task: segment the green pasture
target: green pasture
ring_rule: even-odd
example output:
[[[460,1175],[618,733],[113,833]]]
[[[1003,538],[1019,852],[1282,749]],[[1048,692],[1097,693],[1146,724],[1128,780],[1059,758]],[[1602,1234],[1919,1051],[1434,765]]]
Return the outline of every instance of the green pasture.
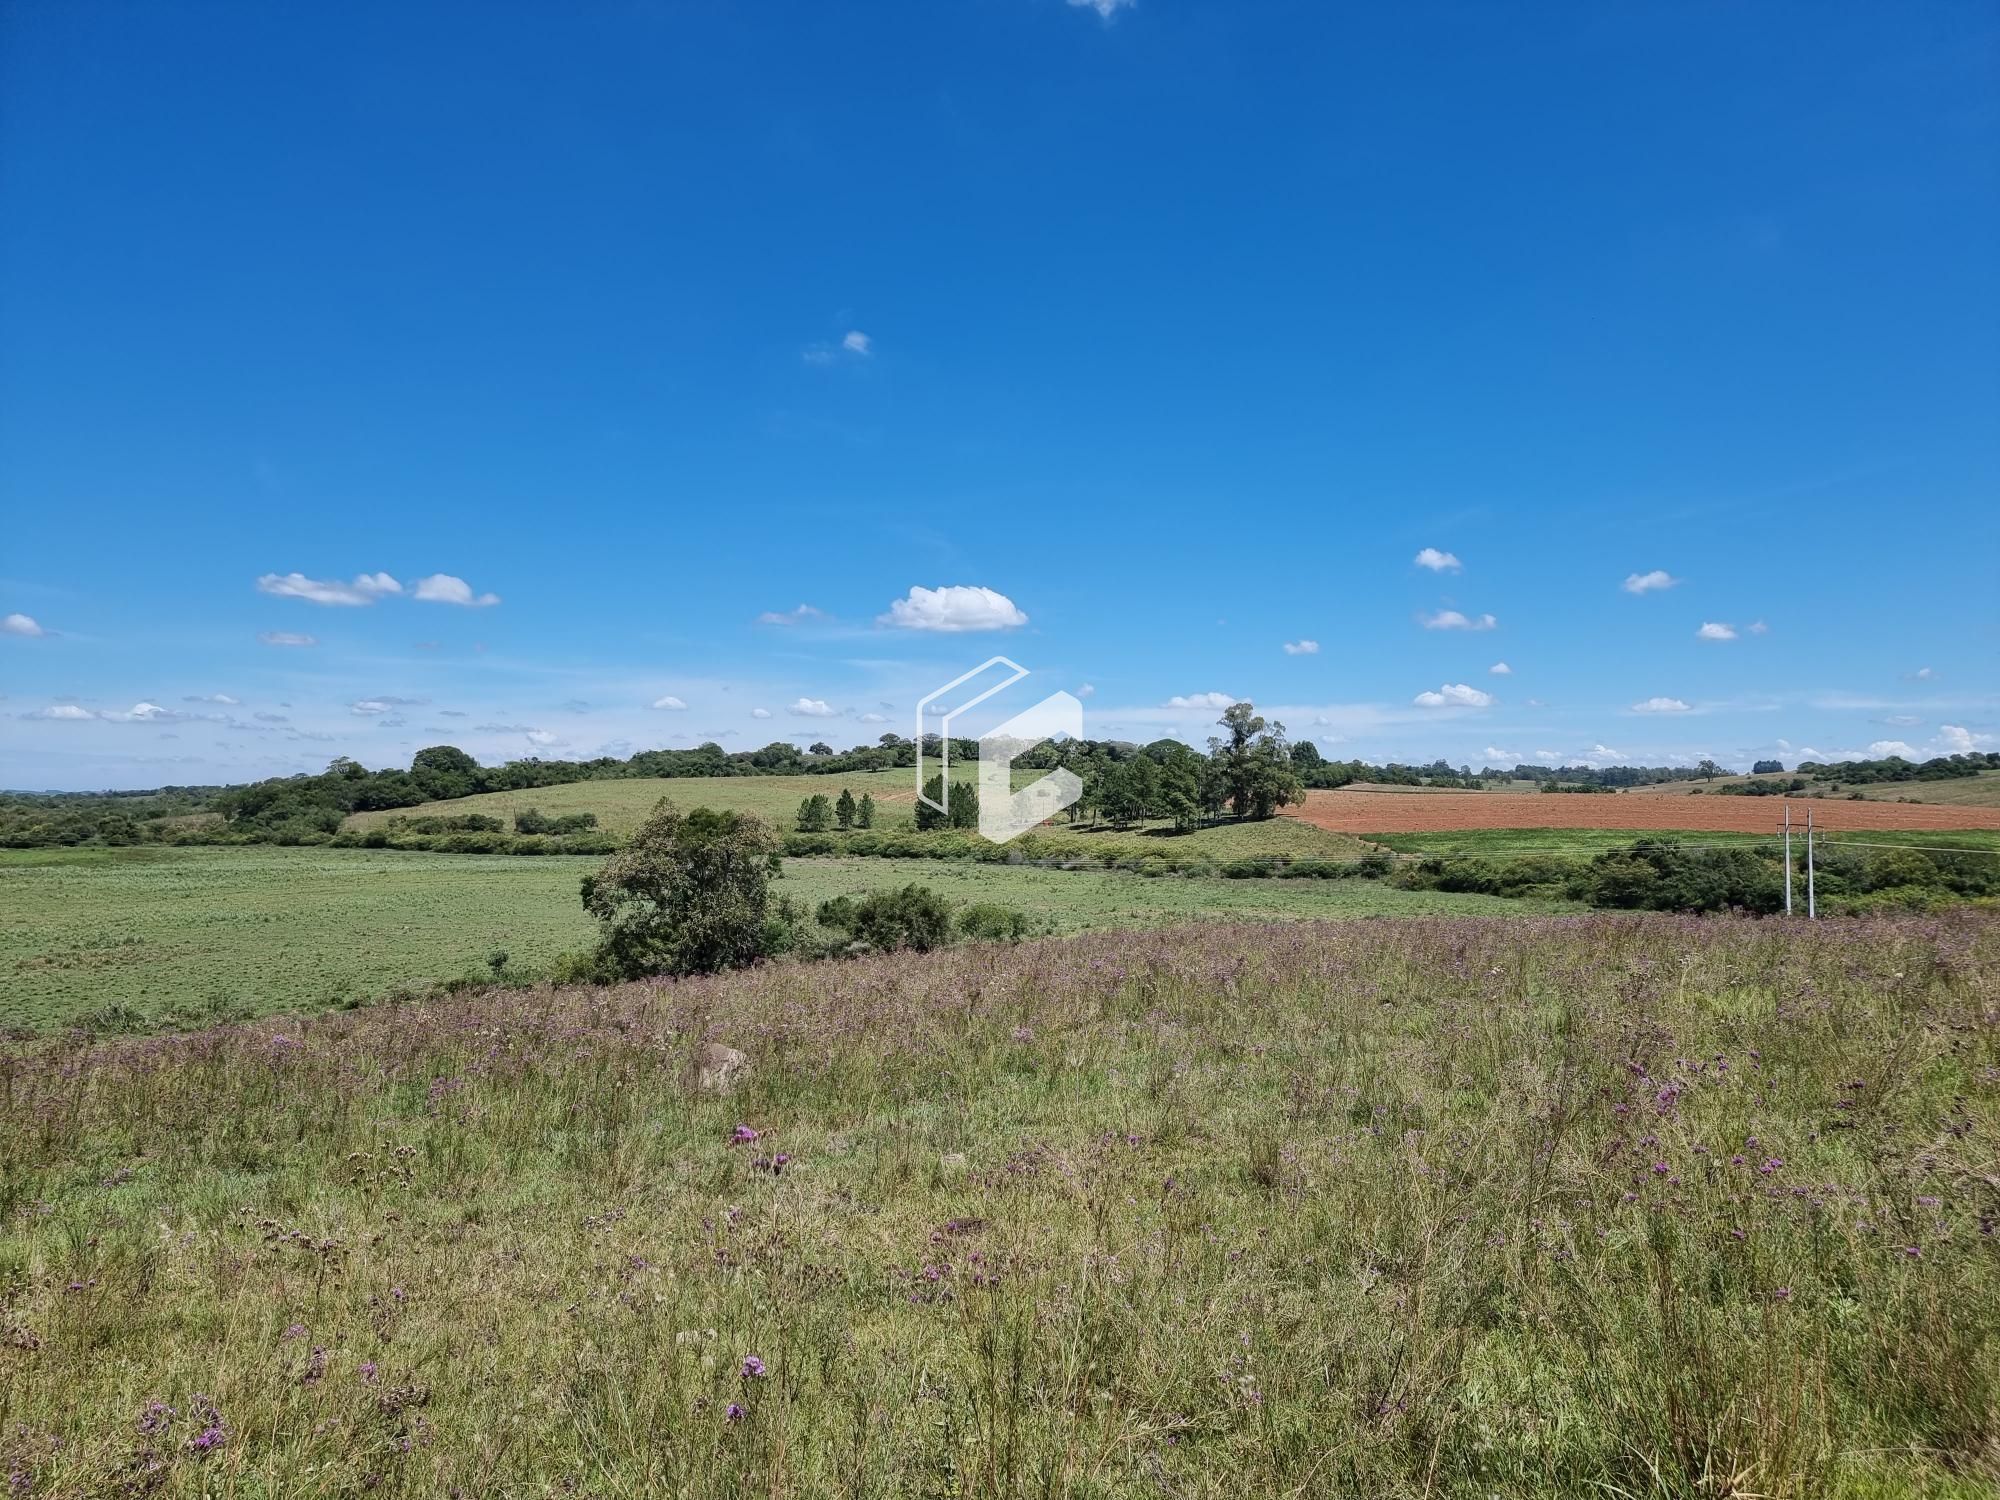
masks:
[[[0,1027],[42,1029],[122,1006],[147,1022],[196,1023],[212,1016],[320,1010],[488,971],[488,955],[504,949],[512,973],[530,976],[561,952],[585,945],[594,930],[578,904],[578,880],[601,861],[577,857],[533,858],[252,846],[0,852]],[[1204,918],[1304,918],[1410,914],[1546,912],[1551,905],[1476,896],[1402,891],[1362,880],[1226,881],[921,860],[791,859],[773,890],[810,908],[831,896],[919,882],[959,903],[994,902],[1024,910],[1046,932],[1148,926]]]

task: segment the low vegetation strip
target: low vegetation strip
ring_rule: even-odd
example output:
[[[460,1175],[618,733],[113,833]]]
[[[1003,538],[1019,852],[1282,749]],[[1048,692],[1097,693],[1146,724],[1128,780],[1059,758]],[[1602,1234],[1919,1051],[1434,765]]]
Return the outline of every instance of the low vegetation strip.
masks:
[[[1303,802],[1281,810],[1325,830],[1358,835],[1480,829],[1608,829],[1633,831],[1678,830],[1771,834],[1782,814],[1778,799],[1733,797],[1666,797],[1621,793],[1587,796],[1430,791],[1421,792],[1307,791]],[[1876,801],[1814,800],[1811,805],[1816,826],[1832,835],[1873,830],[2000,830],[2000,808],[1889,803]],[[1803,807],[1793,815],[1802,824]]]
[[[0,1071],[2,1457],[26,1494],[298,1495],[1445,1495],[1983,1496],[2000,1475],[2000,1216],[2000,922],[1964,916],[1802,926],[1676,917],[1256,926],[1106,935],[599,989],[497,992],[179,1037],[26,1048]],[[732,1096],[698,1089],[694,1053],[706,1041],[748,1054]]]

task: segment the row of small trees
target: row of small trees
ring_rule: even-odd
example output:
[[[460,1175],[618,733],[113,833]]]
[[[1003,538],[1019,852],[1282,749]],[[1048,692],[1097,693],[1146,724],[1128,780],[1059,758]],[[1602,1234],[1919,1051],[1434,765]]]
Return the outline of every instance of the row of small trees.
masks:
[[[1230,706],[1218,723],[1225,733],[1211,738],[1207,757],[1178,740],[1163,738],[1124,758],[1105,753],[1090,742],[1077,742],[1082,752],[1057,760],[1082,780],[1082,795],[1069,811],[1070,821],[1102,819],[1120,826],[1151,820],[1169,821],[1182,830],[1227,813],[1241,819],[1269,819],[1280,807],[1303,799],[1303,784],[1282,724],[1264,720],[1247,701]],[[943,775],[929,778],[915,814],[918,829],[971,829],[978,824],[977,789],[969,783],[953,786],[948,800]],[[1028,769],[1027,756],[1014,763]]]
[[[1311,750],[1309,744],[1290,745],[1283,725],[1257,715],[1251,702],[1239,702],[1226,710],[1217,725],[1224,732],[1209,739],[1206,757],[1177,739],[1160,739],[1126,757],[1090,752],[1067,761],[1083,782],[1082,795],[1070,810],[1071,820],[1102,819],[1119,826],[1159,819],[1183,830],[1226,813],[1239,819],[1260,820],[1272,817],[1280,807],[1302,800],[1305,782],[1300,773],[1300,751]]]
[[[858,802],[849,789],[844,788],[836,801],[823,794],[813,794],[802,801],[796,819],[797,830],[801,832],[824,832],[836,827],[843,832],[853,828],[868,829],[874,826],[875,804],[871,793],[864,792]]]

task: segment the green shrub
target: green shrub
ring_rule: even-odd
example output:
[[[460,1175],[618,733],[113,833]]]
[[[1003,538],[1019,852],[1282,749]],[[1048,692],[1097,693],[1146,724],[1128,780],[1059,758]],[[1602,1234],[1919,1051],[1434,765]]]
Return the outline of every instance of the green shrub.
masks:
[[[1016,941],[1027,935],[1030,924],[1025,914],[1016,909],[993,903],[975,903],[965,907],[958,913],[956,924],[960,935],[971,940],[994,941]]]
[[[766,826],[751,815],[697,808],[684,816],[664,798],[623,849],[581,883],[584,908],[602,924],[598,951],[602,964],[621,977],[709,973],[750,963],[764,956],[767,937],[769,858],[777,843]]]
[[[913,883],[900,889],[870,893],[858,900],[842,896],[822,903],[815,918],[823,926],[842,933],[854,942],[883,953],[904,950],[927,951],[949,944],[953,929],[951,904],[929,888]]]

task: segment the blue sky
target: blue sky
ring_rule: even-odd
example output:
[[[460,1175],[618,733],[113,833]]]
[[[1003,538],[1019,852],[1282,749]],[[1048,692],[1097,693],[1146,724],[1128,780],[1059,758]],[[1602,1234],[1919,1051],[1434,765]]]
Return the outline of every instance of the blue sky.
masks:
[[[1211,695],[1248,697],[1340,757],[1652,761],[2000,747],[2000,17],[1989,4],[1360,5],[1203,0],[927,0],[874,4],[116,5],[20,0],[0,28],[0,786],[70,788],[204,782],[316,769],[337,753],[385,766],[447,739],[487,759],[794,737],[845,745],[908,726],[919,695],[998,650],[1085,698],[1088,733],[1205,736]]]

